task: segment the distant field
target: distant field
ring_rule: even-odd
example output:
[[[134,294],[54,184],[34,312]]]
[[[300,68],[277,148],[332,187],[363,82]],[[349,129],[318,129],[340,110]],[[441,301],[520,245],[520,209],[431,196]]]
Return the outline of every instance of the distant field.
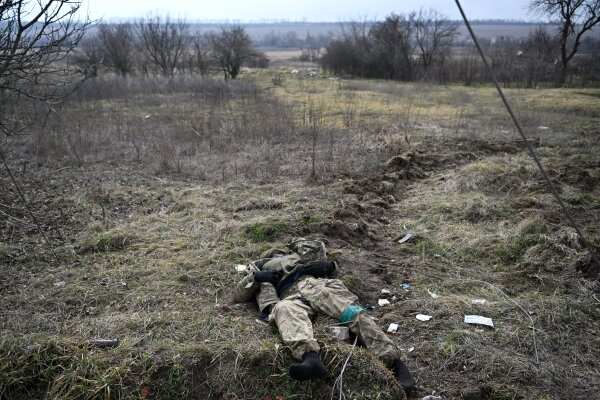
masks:
[[[290,22],[291,23],[251,24],[245,24],[246,30],[253,39],[258,40],[262,39],[265,35],[272,32],[279,33],[295,32],[298,38],[303,39],[309,32],[311,36],[316,36],[332,32],[337,35],[341,33],[343,23],[339,22],[307,23],[300,22],[296,23]],[[520,23],[508,24],[477,24],[473,24],[475,33],[481,37],[490,38],[498,36],[510,36],[518,38],[527,36],[527,34],[539,25],[535,23],[525,24]],[[224,24],[198,24],[194,27],[201,32],[217,31]],[[461,24],[459,30],[461,37],[466,39],[467,31],[465,26]],[[595,37],[600,37],[600,29],[589,34]],[[550,30],[553,27],[547,26]]]

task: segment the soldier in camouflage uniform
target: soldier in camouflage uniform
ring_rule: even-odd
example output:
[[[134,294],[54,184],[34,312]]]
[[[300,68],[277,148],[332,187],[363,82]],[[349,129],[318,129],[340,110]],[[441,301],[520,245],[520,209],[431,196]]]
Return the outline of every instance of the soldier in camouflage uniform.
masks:
[[[364,311],[357,303],[358,297],[350,292],[341,281],[335,278],[339,272],[337,262],[328,262],[325,246],[322,242],[301,238],[297,238],[288,243],[286,249],[272,249],[262,254],[260,259],[249,264],[250,271],[238,284],[234,293],[234,302],[246,302],[255,298],[263,315],[270,315],[269,319],[275,322],[284,343],[292,349],[293,356],[302,362],[290,366],[290,375],[293,379],[302,380],[315,379],[327,375],[328,371],[319,358],[318,353],[320,349],[314,337],[311,319],[318,312],[324,313],[348,325],[349,329],[356,334],[364,345],[384,362],[391,366],[405,390],[409,391],[414,388],[415,383],[408,369],[399,358],[399,351],[394,343]]]

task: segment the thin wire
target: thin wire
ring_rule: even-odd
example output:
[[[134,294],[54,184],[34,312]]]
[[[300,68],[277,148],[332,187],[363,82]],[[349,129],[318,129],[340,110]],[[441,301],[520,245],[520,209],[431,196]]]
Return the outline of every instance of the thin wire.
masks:
[[[357,343],[358,335],[355,338],[353,345],[345,361],[341,371],[339,375],[336,379],[334,383],[330,399],[333,400],[334,395],[336,387],[338,388],[339,392],[339,396],[338,400],[345,400],[345,396],[343,392],[343,375],[345,371],[347,365],[350,359],[354,349]]]
[[[45,242],[46,242],[55,258],[57,258],[56,254],[53,247],[49,241],[46,235],[42,229],[41,225],[29,207],[29,205],[25,197],[17,183],[14,177],[2,150],[0,147],[0,157],[10,178],[12,182],[23,202],[23,204],[28,213],[36,225]]]
[[[510,115],[530,154],[540,170],[552,193],[558,202],[568,220],[584,244],[597,268],[600,268],[600,262],[593,249],[582,233],[579,227],[569,212],[541,163],[532,145],[526,136],[503,92],[493,71],[485,57],[473,30],[459,0],[454,0],[460,12],[468,30],[492,80],[507,110]]]

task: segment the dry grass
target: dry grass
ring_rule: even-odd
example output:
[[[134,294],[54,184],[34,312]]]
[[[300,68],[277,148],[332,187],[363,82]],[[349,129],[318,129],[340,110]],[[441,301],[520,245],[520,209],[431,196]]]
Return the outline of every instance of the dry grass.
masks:
[[[148,391],[153,398],[330,398],[334,379],[302,386],[286,376],[291,357],[270,326],[257,322],[254,304],[232,305],[228,296],[238,277],[232,266],[256,257],[261,251],[297,235],[317,236],[342,252],[343,279],[363,303],[376,304],[381,288],[389,288],[398,299],[389,306],[370,311],[384,329],[392,321],[402,325],[394,340],[407,351],[403,354],[419,383],[419,397],[435,392],[447,398],[496,399],[591,398],[600,391],[598,368],[598,284],[585,273],[590,261],[565,224],[559,209],[508,124],[490,88],[441,87],[287,76],[280,87],[271,85],[271,71],[245,71],[246,82],[225,86],[212,82],[129,82],[129,94],[107,84],[99,100],[84,91],[76,102],[66,103],[46,125],[43,135],[34,130],[30,142],[14,141],[9,149],[11,164],[56,251],[56,259],[44,244],[5,175],[0,175],[3,190],[0,196],[0,288],[0,398],[138,398]],[[536,133],[538,150],[571,209],[596,248],[600,247],[598,149],[597,104],[592,91],[514,91],[510,93],[530,132]],[[345,381],[349,398],[398,398],[400,391],[390,374],[363,349],[351,357]],[[335,375],[352,346],[334,342],[327,333],[328,319],[320,318],[315,324],[325,360]],[[317,181],[308,181],[311,163],[309,111],[320,116],[318,128]],[[383,170],[386,158],[410,150],[416,159],[410,170]],[[463,314],[480,314],[494,319],[494,330],[463,324]],[[121,338],[116,349],[89,348],[85,343],[91,338]],[[392,241],[409,231],[415,237],[403,246]],[[417,312],[434,315],[427,324],[414,319]],[[40,165],[31,165],[37,144]],[[472,304],[471,299],[486,299],[483,305]],[[411,291],[402,290],[403,281],[410,283]],[[537,335],[534,344],[530,315]]]

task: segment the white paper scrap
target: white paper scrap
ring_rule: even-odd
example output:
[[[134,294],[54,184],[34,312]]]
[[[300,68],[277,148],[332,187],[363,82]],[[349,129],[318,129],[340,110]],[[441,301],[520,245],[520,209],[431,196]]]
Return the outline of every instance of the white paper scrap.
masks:
[[[415,349],[415,347],[411,347],[406,350],[409,352],[409,353],[414,351]]]
[[[492,319],[490,318],[485,317],[477,315],[465,315],[464,318],[464,322],[468,324],[472,324],[483,325],[491,327],[494,327]]]
[[[386,299],[379,299],[378,302],[379,306],[383,306],[382,307],[386,305],[390,304],[390,301]]]
[[[416,317],[418,320],[423,321],[428,321],[433,318],[431,317],[433,316],[421,314],[417,314]]]
[[[396,323],[390,323],[390,324],[387,330],[388,333],[396,333],[399,327],[400,326]]]
[[[346,340],[350,338],[350,332],[348,327],[344,327],[334,326],[330,328],[331,332],[334,338],[341,341]]]
[[[408,241],[412,236],[413,235],[409,233],[399,240],[398,241],[399,244],[402,244]]]
[[[247,270],[249,268],[245,265],[237,264],[239,265],[235,265],[235,268],[237,272],[243,272]]]
[[[427,290],[427,291],[432,298],[435,299],[439,298],[439,295],[433,292],[428,289]]]
[[[252,286],[254,282],[248,282],[248,284],[246,284],[245,288],[247,289],[251,287]]]
[[[381,292],[381,294],[391,294],[391,292],[387,289],[382,289]]]
[[[484,299],[472,299],[471,302],[473,304],[482,305],[486,303],[486,300]]]

